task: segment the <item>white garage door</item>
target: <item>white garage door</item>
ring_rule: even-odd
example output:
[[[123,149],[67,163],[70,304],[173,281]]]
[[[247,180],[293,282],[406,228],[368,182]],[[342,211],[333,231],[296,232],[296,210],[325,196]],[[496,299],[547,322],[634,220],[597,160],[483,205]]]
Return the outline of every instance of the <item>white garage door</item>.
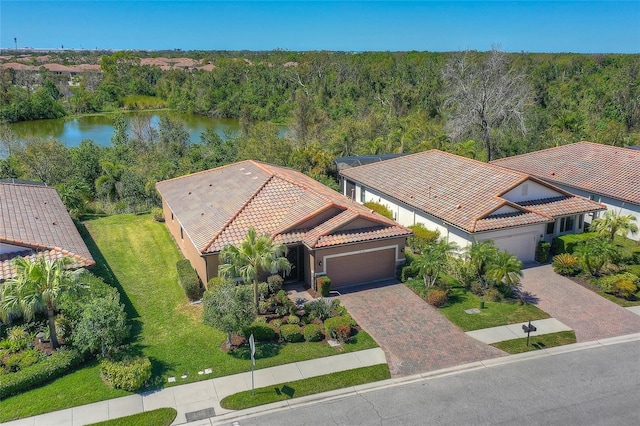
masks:
[[[521,262],[529,262],[535,260],[536,241],[537,237],[536,233],[528,233],[526,234],[521,234],[498,238],[493,239],[494,242],[499,249],[514,254]]]

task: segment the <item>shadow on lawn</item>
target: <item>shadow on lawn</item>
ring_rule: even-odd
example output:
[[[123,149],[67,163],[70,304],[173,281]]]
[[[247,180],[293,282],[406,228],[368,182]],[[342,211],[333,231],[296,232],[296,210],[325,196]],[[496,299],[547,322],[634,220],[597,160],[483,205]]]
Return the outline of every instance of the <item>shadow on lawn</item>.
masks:
[[[75,223],[83,239],[94,259],[96,264],[91,271],[97,276],[101,277],[108,284],[116,288],[120,294],[120,300],[124,305],[127,316],[131,321],[131,341],[135,341],[141,332],[141,324],[139,320],[140,316],[134,307],[116,276],[110,267],[84,223],[77,221]]]
[[[284,345],[280,343],[274,342],[264,342],[262,343],[257,343],[256,346],[255,359],[261,359],[273,357],[279,354],[281,349]],[[239,347],[234,350],[229,352],[229,356],[230,355],[237,359],[250,360],[250,349],[249,345],[244,345]]]

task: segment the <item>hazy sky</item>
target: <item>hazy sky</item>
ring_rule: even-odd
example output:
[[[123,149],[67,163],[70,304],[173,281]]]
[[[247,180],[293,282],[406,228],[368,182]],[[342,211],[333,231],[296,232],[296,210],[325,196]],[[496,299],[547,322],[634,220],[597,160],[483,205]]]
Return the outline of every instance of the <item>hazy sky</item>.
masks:
[[[396,1],[362,2],[347,1],[319,2],[298,1],[284,2],[257,1],[27,1],[0,0],[0,48],[14,48],[16,37],[18,47],[48,48],[111,49],[255,50],[285,49],[290,50],[398,51],[407,50],[449,51],[470,49],[488,50],[495,45],[508,52],[640,53],[640,1]]]

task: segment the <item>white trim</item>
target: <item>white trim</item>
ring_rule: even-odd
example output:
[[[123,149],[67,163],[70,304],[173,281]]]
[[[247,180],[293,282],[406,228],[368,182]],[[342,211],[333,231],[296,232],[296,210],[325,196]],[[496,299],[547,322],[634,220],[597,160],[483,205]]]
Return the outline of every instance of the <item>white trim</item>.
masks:
[[[322,271],[316,272],[319,273],[326,274],[326,267],[328,259],[347,256],[383,250],[394,249],[395,251],[395,260],[396,264],[399,260],[398,253],[399,249],[397,243],[396,245],[392,245],[375,248],[359,250],[350,252],[328,255],[322,256]]]

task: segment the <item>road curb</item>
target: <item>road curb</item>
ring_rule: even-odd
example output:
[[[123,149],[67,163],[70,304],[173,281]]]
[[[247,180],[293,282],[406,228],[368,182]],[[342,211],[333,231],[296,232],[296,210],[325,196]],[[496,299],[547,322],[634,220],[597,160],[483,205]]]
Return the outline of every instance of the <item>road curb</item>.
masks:
[[[583,342],[546,349],[484,360],[447,368],[365,384],[298,398],[287,401],[281,401],[221,415],[209,419],[212,425],[227,424],[231,421],[238,421],[259,415],[286,410],[320,402],[333,400],[412,383],[429,380],[486,368],[490,368],[517,362],[562,354],[611,345],[631,342],[640,340],[640,333],[631,334],[587,342]]]

